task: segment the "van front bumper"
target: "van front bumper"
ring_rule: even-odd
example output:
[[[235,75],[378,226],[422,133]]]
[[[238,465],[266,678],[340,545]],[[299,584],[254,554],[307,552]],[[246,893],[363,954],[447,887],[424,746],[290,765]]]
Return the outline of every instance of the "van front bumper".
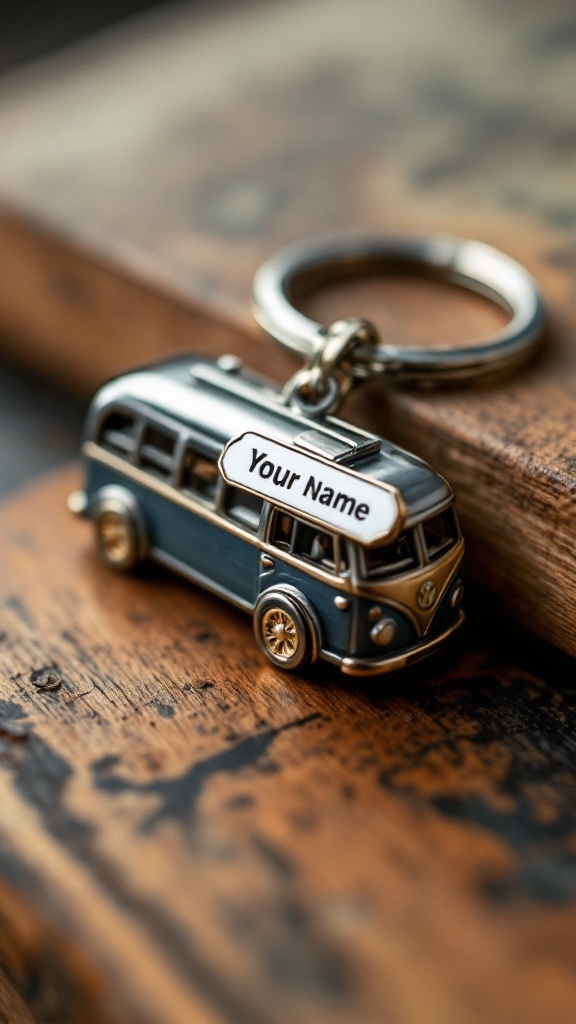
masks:
[[[359,657],[345,657],[338,659],[326,654],[327,659],[338,664],[343,674],[354,676],[369,676],[382,674],[401,669],[427,657],[440,647],[452,633],[456,631],[463,622],[465,617],[464,612],[460,611],[458,618],[449,628],[439,635],[430,640],[426,640],[398,654],[374,659]]]

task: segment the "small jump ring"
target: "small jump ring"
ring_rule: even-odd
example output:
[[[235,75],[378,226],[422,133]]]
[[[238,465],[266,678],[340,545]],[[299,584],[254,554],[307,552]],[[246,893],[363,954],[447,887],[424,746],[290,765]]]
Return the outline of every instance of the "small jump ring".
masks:
[[[318,348],[308,370],[309,378],[309,386],[314,393],[321,395],[325,392],[328,380],[337,372],[349,372],[352,364],[354,350],[360,345],[376,347],[379,339],[375,328],[370,322],[360,318],[355,317],[335,321],[324,334],[323,343]]]
[[[353,384],[353,377],[347,370],[349,360],[356,346],[362,343],[372,345],[376,345],[378,339],[376,330],[371,323],[359,318],[350,318],[337,321],[326,331],[323,344],[317,351],[309,366],[297,372],[287,383],[283,391],[284,402],[311,416],[321,416],[335,411]]]
[[[517,261],[483,242],[440,236],[407,239],[394,237],[347,234],[314,239],[285,248],[265,262],[255,276],[253,288],[254,316],[268,334],[285,346],[299,353],[312,363],[326,346],[327,328],[298,312],[293,303],[300,292],[331,280],[368,272],[402,269],[428,273],[487,296],[509,313],[511,320],[500,332],[476,345],[459,348],[422,349],[388,345],[356,345],[345,369],[355,377],[386,376],[401,382],[421,383],[476,379],[518,365],[529,357],[540,341],[544,325],[544,307],[536,281]]]
[[[312,418],[319,417],[335,412],[341,403],[343,395],[343,390],[337,378],[333,376],[327,379],[326,386],[323,394],[307,396],[310,386],[310,373],[309,369],[303,369],[292,376],[283,389],[282,396],[285,404]]]

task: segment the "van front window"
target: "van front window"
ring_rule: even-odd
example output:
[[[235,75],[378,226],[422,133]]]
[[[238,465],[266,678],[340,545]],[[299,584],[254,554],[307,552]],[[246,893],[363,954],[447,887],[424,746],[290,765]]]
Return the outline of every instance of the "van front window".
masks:
[[[425,544],[429,560],[434,561],[447,551],[455,542],[458,536],[453,509],[449,508],[443,512],[432,517],[422,523]]]
[[[407,531],[388,544],[372,548],[363,548],[365,567],[365,572],[368,577],[376,577],[401,573],[418,566],[418,559],[413,531]]]
[[[269,543],[305,562],[314,564],[328,573],[343,575],[348,573],[348,556],[346,547],[342,539],[311,524],[298,519],[279,509],[275,509],[272,514],[269,536]]]

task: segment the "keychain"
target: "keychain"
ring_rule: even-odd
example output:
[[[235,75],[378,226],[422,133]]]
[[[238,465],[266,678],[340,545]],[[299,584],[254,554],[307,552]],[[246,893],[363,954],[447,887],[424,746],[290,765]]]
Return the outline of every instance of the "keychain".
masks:
[[[254,310],[258,322],[272,338],[303,356],[307,364],[280,390],[243,369],[234,355],[214,360],[182,357],[122,375],[100,388],[89,409],[82,448],[86,466],[86,488],[69,496],[70,509],[93,522],[99,554],[108,565],[126,570],[148,556],[250,612],[259,647],[274,665],[293,671],[322,657],[350,675],[375,675],[404,667],[436,651],[463,621],[462,539],[449,484],[426,463],[385,440],[334,416],[353,382],[376,376],[390,383],[436,384],[477,379],[517,366],[531,354],[542,335],[543,308],[536,282],[517,262],[484,243],[441,237],[406,239],[347,235],[309,241],[283,250],[262,265],[254,280]],[[510,313],[509,324],[488,342],[467,348],[433,350],[381,345],[373,325],[354,316],[326,328],[303,315],[292,303],[299,290],[330,279],[391,268],[425,272],[488,296]]]

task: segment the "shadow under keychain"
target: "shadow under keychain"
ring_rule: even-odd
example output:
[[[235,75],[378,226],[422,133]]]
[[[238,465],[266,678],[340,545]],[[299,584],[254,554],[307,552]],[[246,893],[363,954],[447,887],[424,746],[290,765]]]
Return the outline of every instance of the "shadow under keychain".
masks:
[[[450,485],[426,463],[385,440],[334,416],[352,383],[376,376],[389,383],[430,385],[477,380],[520,365],[535,350],[543,329],[543,306],[535,280],[519,263],[484,243],[443,237],[408,239],[347,234],[312,240],[283,249],[260,268],[254,280],[254,313],[269,336],[306,358],[307,364],[280,390],[245,371],[234,355],[214,361],[187,356],[128,373],[105,384],[92,400],[84,435],[86,488],[69,496],[70,510],[93,521],[99,553],[108,565],[126,570],[148,556],[250,612],[258,645],[273,665],[293,671],[322,657],[350,675],[375,675],[404,667],[436,651],[463,621],[462,541]],[[491,339],[471,347],[432,350],[381,345],[374,325],[358,317],[340,320],[328,328],[307,318],[293,305],[293,297],[319,283],[358,274],[392,269],[424,272],[488,296],[510,314],[509,324]]]

